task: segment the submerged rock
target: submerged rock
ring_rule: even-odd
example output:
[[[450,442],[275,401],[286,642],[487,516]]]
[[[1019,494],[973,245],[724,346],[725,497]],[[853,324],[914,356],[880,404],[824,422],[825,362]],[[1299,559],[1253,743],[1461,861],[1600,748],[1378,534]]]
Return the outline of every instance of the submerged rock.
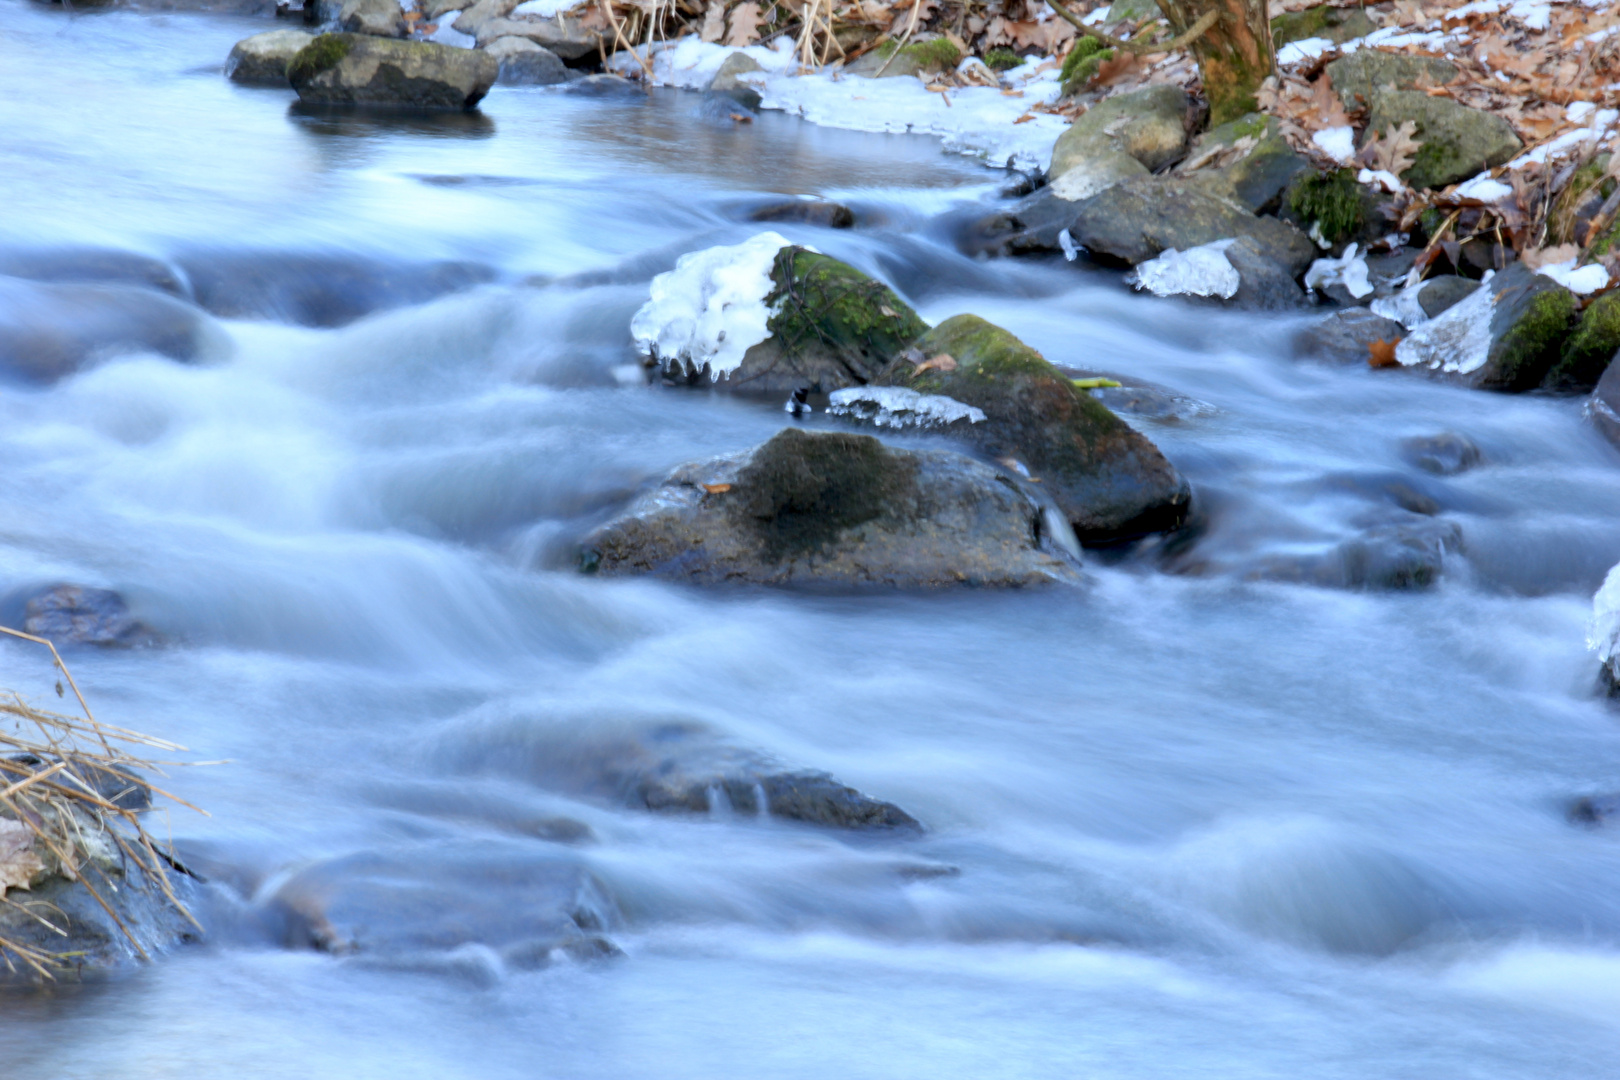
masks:
[[[288,78],[302,101],[309,104],[436,109],[471,109],[485,96],[499,75],[499,62],[482,52],[422,42],[392,40],[363,34],[337,33],[320,35],[296,55],[288,67]]]
[[[1569,819],[1574,823],[1591,826],[1605,826],[1620,815],[1620,792],[1601,795],[1589,796],[1578,799],[1570,806],[1568,813]],[[1611,695],[1615,692],[1611,683]]]
[[[239,42],[232,49],[225,64],[225,73],[228,78],[237,83],[270,85],[284,88],[289,85],[286,69],[293,57],[313,39],[309,31],[294,29],[281,29],[255,35]]]
[[[868,436],[789,428],[755,449],[679,467],[619,516],[594,531],[582,544],[582,566],[603,575],[653,574],[702,584],[743,583],[924,588],[962,585],[1010,586],[1079,581],[1078,567],[1043,532],[1043,509],[1009,474],[947,450],[895,450]]]
[[[1111,541],[1176,527],[1185,515],[1190,497],[1188,485],[1152,443],[1080,389],[1041,356],[1010,333],[973,315],[958,315],[930,331],[876,380],[877,385],[900,386],[926,394],[943,396],[983,411],[984,422],[953,425],[950,434],[993,458],[1013,460],[1039,482],[1083,542]],[[952,362],[929,362],[943,355]]]
[[[189,290],[174,266],[162,259],[115,249],[68,247],[45,249],[13,249],[0,251],[0,275],[40,282],[131,286],[159,291],[181,299],[189,299]]]
[[[59,645],[69,644],[120,647],[144,647],[162,643],[161,635],[129,614],[127,603],[119,593],[110,590],[63,584],[50,587],[29,598],[26,604],[23,628],[27,633],[46,638]]]
[[[1421,325],[1397,345],[1395,355],[1400,364],[1470,387],[1512,392],[1528,391],[1539,385],[1557,360],[1578,305],[1573,293],[1517,262],[1433,320]]]
[[[793,199],[761,206],[748,213],[748,219],[757,222],[785,222],[806,224],[835,229],[851,228],[855,223],[855,214],[847,206],[834,202],[816,199]]]
[[[1436,475],[1455,475],[1466,471],[1480,464],[1484,458],[1478,446],[1465,435],[1449,432],[1438,435],[1406,438],[1401,441],[1400,450],[1403,458],[1414,465]]]
[[[54,284],[0,277],[0,376],[40,383],[52,382],[105,359],[122,354],[150,352],[181,361],[194,361],[211,349],[229,347],[222,334],[197,309],[170,296],[147,289],[116,285]]]
[[[1306,584],[1333,588],[1407,590],[1431,588],[1442,575],[1446,556],[1463,551],[1463,533],[1455,522],[1437,519],[1416,519],[1375,526],[1321,554],[1270,557],[1248,575],[1251,579]]]

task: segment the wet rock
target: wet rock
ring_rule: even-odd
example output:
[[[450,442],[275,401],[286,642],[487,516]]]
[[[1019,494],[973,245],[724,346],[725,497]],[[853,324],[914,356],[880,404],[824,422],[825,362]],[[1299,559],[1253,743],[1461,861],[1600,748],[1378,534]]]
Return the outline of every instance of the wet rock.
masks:
[[[1006,331],[975,316],[959,314],[923,335],[913,351],[897,359],[875,382],[948,398],[984,411],[984,422],[952,426],[950,434],[993,458],[1014,460],[1034,478],[1071,524],[1081,542],[1101,543],[1176,527],[1184,517],[1190,496],[1188,485],[1152,443],[1087,394],[1033,350]],[[930,362],[943,355],[952,359],[950,365]]]
[[[859,792],[823,772],[793,768],[764,753],[732,744],[704,725],[680,720],[647,724],[568,725],[537,736],[532,728],[525,733],[530,740],[521,748],[502,747],[501,760],[488,762],[504,771],[519,770],[522,777],[545,788],[652,812],[773,817],[832,828],[851,829],[920,828],[918,822],[901,808]]]
[[[499,62],[482,52],[422,42],[393,40],[360,33],[321,34],[296,55],[288,67],[288,78],[302,101],[309,104],[428,109],[470,109],[485,96],[499,74]]]
[[[225,73],[228,78],[237,83],[271,85],[285,88],[289,85],[285,69],[293,57],[313,39],[308,31],[292,29],[281,29],[255,35],[237,43],[226,60]]]
[[[582,545],[582,567],[606,575],[652,574],[700,584],[743,583],[924,588],[962,585],[1011,586],[1078,581],[1080,575],[1071,560],[1042,540],[1042,508],[1009,474],[947,450],[892,450],[870,436],[789,428],[755,449],[681,466],[619,516],[593,532]]]
[[[1240,204],[1215,192],[1195,180],[1154,176],[1120,183],[1078,204],[1068,230],[1073,241],[1104,260],[1134,265],[1155,257],[1170,247],[1182,251],[1227,238],[1244,237],[1253,239],[1258,256],[1281,266],[1293,278],[1302,273],[1318,254],[1315,244],[1296,228],[1275,218],[1257,217]]]
[[[1274,46],[1278,48],[1290,42],[1314,38],[1322,38],[1337,44],[1372,33],[1377,28],[1364,11],[1358,8],[1340,8],[1325,5],[1280,15],[1270,20]]]
[[[589,29],[578,19],[558,17],[549,19],[527,18],[495,18],[481,24],[475,34],[478,46],[482,48],[497,39],[508,36],[525,38],[549,50],[565,62],[570,64],[596,58],[604,40],[601,32]],[[455,29],[465,31],[458,20]]]
[[[1079,201],[1132,176],[1144,176],[1173,162],[1186,152],[1188,133],[1195,116],[1191,98],[1177,86],[1156,85],[1105,99],[1076,120],[1056,141],[1047,174],[1054,194],[1069,201]]]
[[[741,51],[736,51],[727,56],[706,89],[706,94],[724,97],[751,111],[759,111],[762,99],[758,90],[747,82],[741,80],[740,76],[762,70],[757,61]]]
[[[227,318],[265,318],[318,327],[338,327],[375,311],[416,304],[493,280],[494,272],[488,267],[461,262],[391,264],[358,256],[272,252],[191,252],[177,260],[189,276],[199,304],[213,314]]]
[[[554,85],[568,81],[567,68],[556,55],[526,38],[514,37],[497,38],[484,51],[499,62],[498,82],[504,85]]]
[[[1588,400],[1587,415],[1600,432],[1616,447],[1620,447],[1620,364],[1611,363]]]
[[[822,200],[795,199],[766,205],[757,208],[748,214],[748,219],[757,222],[783,222],[800,223],[829,228],[851,228],[855,223],[855,214],[847,207],[838,203]]]
[[[1571,805],[1567,815],[1572,823],[1592,826],[1603,826],[1620,816],[1620,794],[1611,793],[1580,798]]]
[[[586,959],[618,953],[604,933],[618,921],[616,907],[603,886],[572,852],[513,841],[462,840],[350,854],[322,861],[293,873],[264,903],[266,918],[277,925],[285,946],[311,948],[390,968],[470,976],[477,981],[498,981],[503,969],[527,970],[544,967],[560,956]]]
[[[1542,384],[1545,389],[1563,392],[1588,390],[1596,386],[1620,348],[1620,292],[1610,292],[1596,299],[1582,313],[1575,330],[1564,344],[1559,358],[1549,371]]]
[[[1396,357],[1401,364],[1465,386],[1510,392],[1530,390],[1540,384],[1558,358],[1578,305],[1573,295],[1559,284],[1516,263],[1438,317],[1419,326],[1397,346]]]
[[[1455,523],[1437,518],[1379,525],[1323,554],[1271,558],[1249,576],[1255,579],[1316,585],[1333,588],[1407,590],[1428,588],[1437,582],[1443,571],[1445,556],[1463,551],[1463,530]]]
[[[1267,254],[1253,237],[1239,237],[1226,247],[1224,254],[1228,262],[1238,272],[1240,284],[1237,292],[1223,303],[1227,306],[1250,310],[1286,310],[1298,307],[1306,301],[1305,293],[1287,264],[1278,262]]]
[[[0,278],[0,377],[47,384],[115,355],[150,351],[181,361],[195,360],[223,338],[196,309],[169,296],[141,288],[106,285],[52,284]]]
[[[161,635],[130,615],[124,598],[114,591],[66,584],[45,588],[26,602],[24,628],[27,633],[46,638],[58,645],[68,644],[119,647],[143,647],[161,644]]]
[[[1366,365],[1370,358],[1369,348],[1372,343],[1397,341],[1406,335],[1406,330],[1399,322],[1377,315],[1365,308],[1355,307],[1335,312],[1307,326],[1293,336],[1294,355],[1301,359],[1325,360],[1340,363]]]
[[[1492,113],[1464,106],[1446,98],[1434,97],[1420,91],[1382,91],[1375,94],[1367,125],[1368,137],[1385,134],[1407,121],[1416,123],[1416,138],[1421,144],[1413,164],[1400,177],[1415,188],[1440,187],[1475,176],[1482,170],[1506,163],[1524,148],[1508,121]]]
[[[33,281],[59,283],[126,285],[152,289],[182,298],[189,298],[188,289],[172,265],[161,259],[113,249],[79,248],[55,249],[16,249],[0,251],[0,274]]]
[[[452,28],[460,33],[476,37],[486,24],[497,19],[504,19],[522,0],[478,0],[460,13],[453,23]],[[493,34],[487,40],[492,41],[503,35]]]
[[[1183,167],[1208,162],[1195,172],[1211,190],[1228,197],[1253,213],[1272,210],[1280,205],[1281,197],[1298,176],[1308,168],[1308,163],[1282,137],[1277,121],[1273,118],[1252,114],[1212,129],[1201,136],[1189,152]]]
[[[1447,432],[1432,436],[1411,437],[1400,441],[1400,451],[1404,460],[1435,475],[1453,475],[1464,472],[1480,464],[1484,458],[1480,449],[1471,439],[1456,433]]]
[[[1426,280],[1418,295],[1418,302],[1425,315],[1432,320],[1467,297],[1480,287],[1479,281],[1455,275],[1446,275]]]
[[[1121,414],[1159,422],[1180,423],[1213,413],[1214,407],[1197,400],[1155,387],[1140,385],[1089,388],[1086,393],[1117,415]]]
[[[339,10],[336,21],[339,29],[347,32],[394,38],[404,38],[408,32],[403,12],[397,0],[344,0]]]
[[[1416,56],[1370,49],[1360,49],[1327,65],[1326,71],[1345,108],[1351,110],[1370,107],[1377,93],[1391,88],[1397,91],[1419,90],[1426,87],[1444,85],[1457,77],[1458,69],[1448,62],[1437,58]]]

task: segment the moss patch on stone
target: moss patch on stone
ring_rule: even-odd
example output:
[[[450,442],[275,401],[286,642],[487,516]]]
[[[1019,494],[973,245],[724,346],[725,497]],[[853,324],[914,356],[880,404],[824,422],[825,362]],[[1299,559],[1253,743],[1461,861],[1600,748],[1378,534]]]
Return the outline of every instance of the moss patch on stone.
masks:
[[[1338,8],[1324,5],[1296,12],[1286,13],[1270,20],[1274,46],[1280,48],[1287,43],[1312,38],[1322,38],[1338,43],[1373,32],[1376,28],[1366,13],[1354,8]]]
[[[1620,292],[1610,292],[1597,299],[1586,308],[1575,331],[1564,344],[1558,361],[1549,372],[1542,384],[1548,389],[1562,391],[1585,390],[1595,386],[1620,348]]]
[[[1024,64],[1026,59],[1006,47],[997,47],[986,52],[983,58],[984,63],[993,70],[998,71],[1011,70]]]
[[[864,382],[928,328],[921,318],[888,287],[840,261],[800,247],[786,247],[778,254],[772,277],[776,287],[766,301],[779,309],[768,326],[786,355],[793,356],[816,346],[838,354],[857,382]]]
[[[1536,295],[1528,301],[1523,312],[1501,337],[1493,349],[1493,360],[1498,382],[1505,390],[1520,391],[1534,388],[1558,358],[1577,308],[1576,298],[1567,289],[1555,288]]]
[[[297,83],[313,77],[338,65],[352,50],[353,42],[348,35],[336,34],[322,34],[294,55],[287,67],[287,75],[290,82]]]
[[[1355,235],[1362,226],[1364,219],[1361,190],[1353,170],[1347,168],[1326,172],[1314,172],[1300,179],[1289,196],[1289,207],[1304,221],[1317,223],[1322,236],[1331,243],[1337,244]]]
[[[775,561],[823,549],[846,530],[879,517],[896,502],[906,498],[916,487],[916,463],[890,452],[874,437],[841,432],[811,432],[789,427],[764,444],[740,472],[734,485],[736,512],[747,518],[757,529],[769,559]]]
[[[903,47],[900,52],[914,60],[923,70],[943,70],[955,67],[962,60],[962,53],[947,39],[942,37],[923,42],[914,42]]]

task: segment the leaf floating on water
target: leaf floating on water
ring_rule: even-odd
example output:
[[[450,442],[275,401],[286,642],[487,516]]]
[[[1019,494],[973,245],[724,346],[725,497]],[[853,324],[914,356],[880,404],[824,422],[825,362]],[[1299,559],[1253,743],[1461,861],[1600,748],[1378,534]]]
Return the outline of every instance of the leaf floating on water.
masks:
[[[913,374],[920,374],[932,370],[946,372],[955,371],[958,365],[954,358],[948,354],[940,353],[917,365],[914,370]]]
[[[1368,346],[1369,352],[1369,365],[1374,368],[1383,368],[1399,366],[1399,362],[1396,357],[1396,349],[1401,339],[1394,338],[1387,341],[1381,339],[1370,342]]]
[[[32,849],[33,831],[23,822],[10,819],[0,819],[0,898],[11,888],[30,889],[32,880],[44,871],[44,865]]]
[[[703,484],[702,487],[710,494],[720,494],[730,491],[733,485],[726,483],[718,483],[714,484]]]

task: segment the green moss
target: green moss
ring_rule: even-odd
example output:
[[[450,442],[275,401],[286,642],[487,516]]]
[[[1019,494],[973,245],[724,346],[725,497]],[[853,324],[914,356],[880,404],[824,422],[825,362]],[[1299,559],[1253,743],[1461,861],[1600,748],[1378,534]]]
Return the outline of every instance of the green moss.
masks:
[[[1324,5],[1296,12],[1287,13],[1270,20],[1274,46],[1279,49],[1285,44],[1310,38],[1323,38],[1338,43],[1370,33],[1376,28],[1364,12],[1356,9],[1338,8]]]
[[[859,372],[875,372],[928,329],[925,323],[891,289],[841,261],[798,247],[788,247],[779,252],[772,276],[776,286],[766,302],[781,307],[768,326],[785,353],[793,357],[812,345],[826,348],[839,355],[845,365]]]
[[[983,57],[985,64],[993,70],[1000,71],[1010,70],[1020,66],[1025,63],[1025,59],[1011,50],[1004,47],[990,49]]]
[[[1586,390],[1595,385],[1616,353],[1620,351],[1620,292],[1610,292],[1599,298],[1586,308],[1575,331],[1564,344],[1558,361],[1549,372],[1542,384],[1545,388],[1560,391]]]
[[[953,68],[962,60],[962,53],[947,39],[942,37],[923,42],[914,42],[905,46],[901,51],[905,55],[915,60],[922,69],[943,70]]]
[[[735,481],[734,512],[742,515],[757,529],[768,558],[777,562],[788,557],[820,550],[848,529],[874,519],[915,489],[916,462],[891,453],[874,437],[839,432],[811,432],[788,427],[759,448]]]
[[[287,73],[289,81],[295,83],[304,81],[336,66],[349,54],[354,44],[349,35],[333,34],[321,34],[299,51],[288,64]]]
[[[1084,89],[1097,72],[1102,64],[1115,58],[1116,50],[1112,48],[1105,48],[1094,38],[1087,37],[1081,39],[1065,60],[1061,74],[1063,95],[1071,95]]]
[[[960,315],[947,320],[931,331],[919,343],[919,348],[925,355],[948,354],[958,361],[958,368],[950,373],[936,369],[906,380],[908,386],[924,392],[948,393],[947,386],[959,389],[964,381],[980,382],[1005,381],[1021,375],[1062,379],[1061,375],[1036,351],[1002,328],[974,315]]]
[[[1570,324],[1577,310],[1577,300],[1567,289],[1557,288],[1539,293],[1529,301],[1523,313],[1501,338],[1492,351],[1501,389],[1512,391],[1528,390],[1537,385],[1558,357]]]
[[[1341,169],[1329,172],[1316,172],[1302,178],[1295,186],[1289,198],[1290,208],[1304,220],[1318,224],[1322,236],[1331,243],[1337,244],[1355,235],[1363,225],[1364,215],[1360,188],[1351,169]]]

